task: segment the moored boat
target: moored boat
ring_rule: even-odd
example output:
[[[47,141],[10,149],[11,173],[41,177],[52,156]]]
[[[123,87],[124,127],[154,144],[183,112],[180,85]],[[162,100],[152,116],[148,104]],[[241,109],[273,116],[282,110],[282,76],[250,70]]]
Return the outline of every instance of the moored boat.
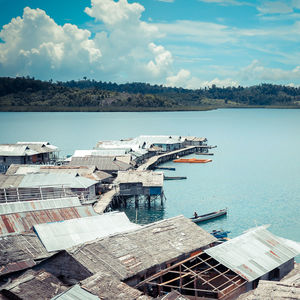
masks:
[[[218,211],[217,211],[202,215],[195,215],[194,217],[190,218],[194,223],[197,223],[212,219],[222,216],[227,214],[227,208],[223,209],[222,209]]]
[[[225,231],[222,229],[218,230],[214,230],[211,232],[209,233],[211,234],[218,239],[224,240],[222,239],[228,238],[228,233],[230,233],[230,231]]]
[[[205,163],[213,161],[210,159],[202,159],[192,158],[188,159],[181,158],[173,160],[173,162],[178,163]]]

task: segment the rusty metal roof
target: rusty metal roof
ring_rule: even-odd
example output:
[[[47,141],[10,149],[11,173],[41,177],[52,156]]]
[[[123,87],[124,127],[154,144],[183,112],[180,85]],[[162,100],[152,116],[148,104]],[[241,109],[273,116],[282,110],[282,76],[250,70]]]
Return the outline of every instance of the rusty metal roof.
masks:
[[[6,265],[0,267],[0,275],[8,274],[14,272],[21,270],[27,269],[32,267],[36,265],[35,261],[32,259],[26,259],[17,262],[13,262]]]
[[[37,236],[33,233],[29,233],[25,234],[12,234],[5,236],[0,236],[0,275],[11,273],[16,271],[25,269],[31,267],[36,264],[36,260],[41,260],[53,255],[53,253],[49,254],[44,247]]]
[[[256,228],[251,229],[242,235],[204,251],[205,252],[219,262],[240,275],[249,282],[254,280],[274,269],[278,267],[284,263],[300,254],[299,247],[295,242],[288,241],[274,235],[266,229],[268,226],[261,226]]]
[[[16,213],[30,211],[45,210],[61,208],[70,207],[74,207],[79,206],[81,205],[80,200],[76,197],[70,197],[66,198],[62,198],[42,200],[30,201],[22,201],[4,203],[0,203],[0,215]]]
[[[10,233],[15,233],[30,232],[33,226],[37,224],[60,221],[78,218],[97,215],[93,210],[92,206],[81,206],[77,207],[71,207],[54,209],[50,209],[38,211],[23,212],[4,215],[0,215],[0,235],[6,235]]]

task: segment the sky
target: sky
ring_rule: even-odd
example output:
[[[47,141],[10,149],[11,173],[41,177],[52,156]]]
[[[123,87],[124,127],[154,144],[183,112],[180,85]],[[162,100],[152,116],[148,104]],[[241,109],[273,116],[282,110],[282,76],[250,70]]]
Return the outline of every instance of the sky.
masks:
[[[300,0],[271,1],[261,0],[150,0],[17,0],[0,0],[0,76],[29,76],[37,79],[58,81],[77,80],[84,78],[120,83],[139,82],[188,88],[201,88],[214,84],[218,86],[249,86],[264,83],[281,84],[293,86],[300,86]]]

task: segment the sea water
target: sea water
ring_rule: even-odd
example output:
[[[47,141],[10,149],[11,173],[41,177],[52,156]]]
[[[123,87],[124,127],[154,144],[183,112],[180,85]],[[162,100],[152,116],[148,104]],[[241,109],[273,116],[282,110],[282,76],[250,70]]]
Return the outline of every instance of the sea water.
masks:
[[[169,176],[187,176],[186,180],[164,182],[165,201],[162,207],[159,200],[149,208],[142,204],[137,212],[132,204],[125,211],[131,220],[143,224],[180,215],[191,217],[194,211],[202,214],[228,207],[228,215],[200,225],[208,231],[221,228],[230,231],[230,237],[235,237],[249,228],[265,224],[270,224],[269,230],[274,234],[300,242],[300,110],[274,109],[221,109],[201,112],[128,112],[120,113],[42,112],[28,113],[6,112],[0,113],[0,143],[14,143],[18,141],[48,141],[61,148],[61,155],[71,154],[77,149],[92,149],[98,141],[126,138],[141,135],[174,135],[206,137],[209,145],[217,145],[217,148],[210,150],[215,156],[197,156],[193,154],[188,157],[211,158],[212,162],[205,164],[177,164],[170,161],[163,166],[175,167],[177,171],[164,171]]]

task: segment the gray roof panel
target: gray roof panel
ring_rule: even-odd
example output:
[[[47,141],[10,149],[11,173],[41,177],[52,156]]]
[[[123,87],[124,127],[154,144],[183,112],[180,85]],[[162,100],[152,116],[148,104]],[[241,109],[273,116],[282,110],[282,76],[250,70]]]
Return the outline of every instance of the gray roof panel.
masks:
[[[131,223],[124,212],[113,212],[95,216],[77,219],[73,219],[60,222],[48,223],[35,225],[34,228],[48,252],[67,249],[82,243],[104,237],[114,234],[137,229],[141,227],[141,226],[134,223]]]

